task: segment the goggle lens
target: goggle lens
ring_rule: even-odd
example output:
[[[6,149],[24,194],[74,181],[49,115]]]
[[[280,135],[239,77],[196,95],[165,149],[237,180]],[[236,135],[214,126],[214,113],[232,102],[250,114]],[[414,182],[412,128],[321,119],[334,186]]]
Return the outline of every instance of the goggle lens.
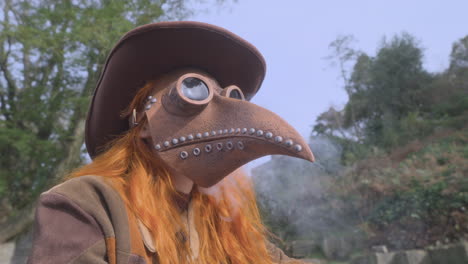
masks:
[[[202,101],[209,97],[209,90],[206,84],[201,80],[197,78],[193,77],[188,77],[183,80],[181,84],[181,90],[183,94],[183,95],[192,100]]]
[[[240,90],[232,90],[229,95],[230,98],[234,98],[237,99],[242,100],[242,96],[239,91]]]

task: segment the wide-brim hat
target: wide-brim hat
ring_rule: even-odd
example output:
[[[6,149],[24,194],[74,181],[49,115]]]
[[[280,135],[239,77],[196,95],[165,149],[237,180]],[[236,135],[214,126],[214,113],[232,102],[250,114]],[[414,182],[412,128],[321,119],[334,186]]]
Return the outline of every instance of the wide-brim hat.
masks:
[[[86,120],[85,137],[86,146],[89,154],[93,158],[98,155],[102,148],[108,142],[129,129],[128,119],[121,117],[121,113],[130,103],[133,98],[146,81],[155,79],[163,74],[182,67],[194,67],[204,70],[215,78],[221,86],[236,85],[242,90],[247,100],[251,99],[257,92],[264,78],[266,69],[265,60],[257,49],[250,43],[233,33],[220,27],[200,22],[180,21],[176,22],[162,22],[149,24],[135,28],[124,35],[112,49],[106,61],[95,90]]]

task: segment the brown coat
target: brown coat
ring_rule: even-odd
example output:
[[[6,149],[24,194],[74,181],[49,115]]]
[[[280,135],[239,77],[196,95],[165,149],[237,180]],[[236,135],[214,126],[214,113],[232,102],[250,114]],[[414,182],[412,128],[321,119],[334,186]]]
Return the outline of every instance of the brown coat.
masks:
[[[54,187],[48,191],[41,194],[39,199],[35,217],[33,241],[33,247],[27,264],[80,263],[141,264],[157,263],[157,259],[154,244],[146,227],[128,210],[117,192],[99,176],[81,176],[67,181]],[[269,243],[269,251],[276,263],[294,263],[295,260],[288,258],[282,251]],[[189,226],[191,234],[196,234],[191,236],[190,245],[193,251],[197,255],[198,239],[194,226]],[[193,215],[190,204],[188,212],[190,219]]]

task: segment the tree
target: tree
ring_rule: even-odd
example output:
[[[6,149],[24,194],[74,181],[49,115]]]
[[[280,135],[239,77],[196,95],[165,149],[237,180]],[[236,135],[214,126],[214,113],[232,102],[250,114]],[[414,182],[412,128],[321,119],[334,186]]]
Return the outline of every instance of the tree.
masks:
[[[468,68],[468,36],[467,36],[463,38],[454,43],[452,47],[452,51],[450,55],[450,69],[459,68]]]
[[[334,41],[329,44],[329,48],[332,53],[325,59],[332,61],[332,65],[338,65],[340,74],[339,75],[343,82],[345,91],[350,98],[353,94],[353,89],[352,82],[348,68],[350,63],[356,63],[357,60],[362,57],[363,53],[362,52],[351,47],[356,40],[353,35],[345,35],[341,36],[338,36]],[[330,114],[334,113],[335,109],[329,109],[328,114],[319,116],[317,120],[319,124],[313,129],[324,129],[323,125],[328,126],[333,129],[337,129],[342,136],[349,135],[355,139],[360,140],[362,135],[361,130],[358,123],[354,121],[355,113],[354,105],[348,105],[348,111],[338,111],[337,113],[342,116],[347,113],[352,120],[346,127],[343,119],[337,122],[338,118],[329,119],[323,118],[326,116],[330,116]],[[352,131],[343,131],[348,128],[352,128]]]
[[[422,68],[422,50],[411,35],[404,33],[400,36],[396,36],[389,42],[384,41],[371,65],[369,74],[370,74],[369,88],[367,92],[370,107],[367,115],[362,116],[366,123],[366,133],[370,142],[374,144],[386,147],[393,147],[398,143],[395,139],[399,130],[397,122],[411,112],[416,112],[423,108],[425,87],[430,82],[430,75]]]
[[[343,128],[344,128],[343,119],[344,119],[343,115],[343,111],[337,111],[334,107],[330,107],[329,109],[318,116],[316,120],[316,124],[313,130],[320,134],[331,136],[339,136],[347,139],[346,132]]]
[[[344,129],[352,130],[356,142],[363,142],[387,148],[394,146],[398,143],[399,120],[412,112],[419,112],[424,106],[424,93],[431,76],[422,68],[422,50],[416,41],[411,35],[404,33],[394,37],[389,41],[384,40],[375,57],[371,57],[364,53],[354,51],[348,47],[342,47],[349,44],[349,38],[340,38],[330,44],[334,48],[337,59],[340,63],[342,76],[345,84],[344,88],[349,96],[349,100],[344,109],[342,127],[338,128],[329,124],[329,128],[340,132]],[[343,64],[348,60],[354,61],[354,65],[350,74],[343,70]],[[316,121],[323,121],[323,115]]]
[[[117,1],[105,0],[43,0],[37,1],[3,0],[0,5],[0,150],[2,154],[0,170],[0,211],[8,214],[8,208],[15,210],[28,208],[37,195],[74,167],[83,162],[82,151],[84,136],[84,123],[89,100],[106,57],[111,48],[124,33],[138,25],[163,20],[175,20],[185,17],[191,13],[190,2],[181,0],[150,1],[146,0]],[[0,232],[0,242],[12,235]]]
[[[462,92],[465,96],[468,95],[468,36],[466,36],[455,42],[452,47],[452,51],[450,55],[450,65],[448,71],[449,79],[451,84],[456,87]]]

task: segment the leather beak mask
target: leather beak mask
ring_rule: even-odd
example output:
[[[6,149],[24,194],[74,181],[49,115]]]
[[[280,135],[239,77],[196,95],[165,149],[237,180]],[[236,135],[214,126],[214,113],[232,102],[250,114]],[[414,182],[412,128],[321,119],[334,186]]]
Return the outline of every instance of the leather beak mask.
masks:
[[[270,111],[245,100],[241,89],[236,86],[220,87],[215,79],[202,71],[191,70],[189,71],[179,71],[166,75],[155,82],[154,94],[148,97],[145,105],[143,106],[148,123],[155,155],[166,164],[171,173],[181,174],[192,180],[201,187],[210,187],[217,183],[230,173],[248,162],[263,156],[275,154],[286,155],[303,159],[313,162],[314,157],[307,143],[294,128],[276,114]],[[138,118],[134,117],[133,121],[138,121],[143,115]]]

